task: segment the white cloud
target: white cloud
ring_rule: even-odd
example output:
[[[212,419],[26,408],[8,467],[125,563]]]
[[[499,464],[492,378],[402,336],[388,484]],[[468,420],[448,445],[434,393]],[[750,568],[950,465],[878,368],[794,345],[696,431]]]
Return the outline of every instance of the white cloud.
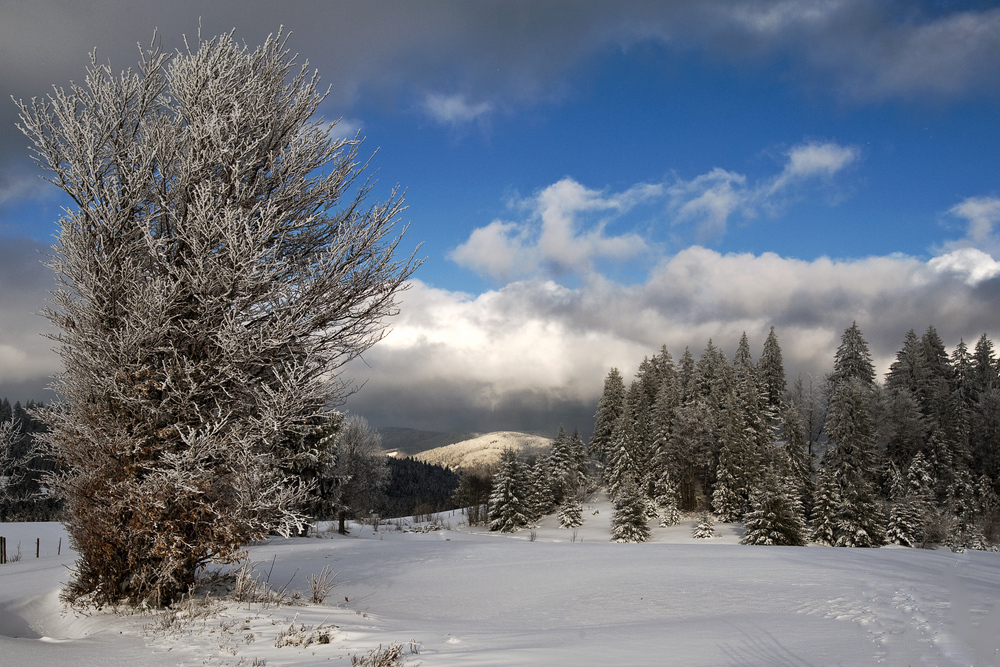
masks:
[[[929,263],[930,268],[939,273],[949,273],[961,277],[967,285],[974,286],[981,282],[995,278],[1000,275],[1000,262],[995,261],[992,256],[980,250],[973,248],[961,248],[948,253],[931,259]]]
[[[830,178],[858,159],[859,151],[856,147],[839,145],[835,143],[808,143],[793,147],[787,154],[788,160],[784,169],[771,185],[768,191],[771,194],[788,187],[799,181],[815,178]]]
[[[646,254],[654,244],[638,232],[608,234],[608,225],[640,204],[665,200],[672,224],[691,223],[701,242],[723,236],[733,214],[751,219],[764,210],[774,215],[805,186],[818,180],[827,181],[859,158],[858,148],[828,142],[797,145],[787,152],[787,159],[781,173],[752,185],[745,175],[718,168],[689,180],[677,178],[671,183],[640,183],[622,192],[610,193],[591,189],[568,177],[545,188],[532,197],[516,203],[514,207],[528,212],[528,218],[522,222],[497,220],[475,230],[448,255],[453,261],[480,274],[502,281],[537,276],[590,275],[601,260],[623,262]]]
[[[903,256],[803,261],[773,254],[724,254],[696,245],[661,262],[641,285],[623,286],[594,276],[573,290],[548,280],[524,280],[475,296],[433,288],[417,281],[405,296],[391,335],[366,355],[367,367],[357,363],[351,370],[368,385],[347,406],[381,424],[416,424],[435,429],[467,419],[469,424],[496,419],[513,427],[536,424],[588,427],[607,370],[615,365],[628,379],[644,355],[655,353],[663,343],[678,358],[688,345],[697,357],[709,337],[731,356],[741,333],[746,330],[757,355],[771,325],[776,326],[790,380],[800,372],[822,377],[830,368],[842,331],[856,319],[870,344],[877,363],[884,373],[910,327],[920,331],[933,324],[949,346],[987,331],[994,337],[1000,333],[994,314],[1000,305],[1000,289],[990,279],[1000,277],[995,261],[992,274],[979,273],[974,283],[968,277],[987,266],[987,256],[966,256],[980,264],[958,265],[955,257],[925,261]],[[567,415],[576,415],[582,421],[566,423]]]
[[[473,121],[492,111],[493,107],[489,102],[470,103],[464,94],[445,95],[441,94],[428,94],[425,98],[423,104],[424,111],[433,119],[442,124],[458,124]]]
[[[958,217],[965,218],[968,222],[967,237],[970,242],[978,244],[995,243],[996,239],[993,235],[993,226],[1000,221],[1000,198],[992,197],[972,197],[951,208],[948,212]]]
[[[716,168],[710,172],[689,181],[678,180],[668,189],[671,199],[671,206],[675,213],[674,223],[695,221],[701,240],[722,235],[726,230],[728,219],[735,212],[742,209],[748,217],[753,215],[754,191],[746,186],[746,176]]]
[[[473,231],[468,239],[449,254],[450,259],[481,274],[501,280],[539,275],[585,275],[593,271],[596,261],[607,259],[622,261],[641,255],[648,250],[647,242],[636,233],[613,235],[606,234],[607,222],[627,212],[638,203],[661,196],[663,187],[655,184],[640,184],[620,193],[607,194],[586,188],[570,177],[545,188],[529,199],[515,203],[515,207],[528,210],[528,220],[519,223],[496,220]],[[587,215],[604,214],[605,219],[588,220]]]

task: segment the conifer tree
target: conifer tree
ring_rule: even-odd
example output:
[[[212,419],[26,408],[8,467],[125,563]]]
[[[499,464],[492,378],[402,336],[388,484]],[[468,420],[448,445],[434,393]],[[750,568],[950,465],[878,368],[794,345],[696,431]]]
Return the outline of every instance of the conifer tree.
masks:
[[[530,509],[528,505],[528,485],[520,462],[515,451],[511,449],[505,449],[502,453],[497,471],[493,479],[493,488],[489,501],[490,531],[513,532],[531,523]]]
[[[808,538],[801,503],[773,471],[769,471],[761,479],[754,491],[751,500],[751,509],[745,518],[745,533],[741,543],[752,545],[804,546]]]
[[[770,331],[765,341],[762,353],[757,365],[757,375],[763,402],[772,415],[777,416],[781,411],[787,386],[781,349],[775,331],[775,327],[771,326]]]
[[[549,464],[546,457],[540,456],[527,472],[528,496],[527,511],[530,520],[533,524],[551,512],[555,505],[549,473]]]
[[[589,449],[589,454],[603,463],[607,461],[615,428],[624,409],[625,399],[625,388],[623,380],[617,368],[612,368],[605,379],[603,392],[596,411],[594,432],[591,438]]]
[[[992,341],[984,333],[977,342],[971,357],[970,382],[973,394],[980,394],[997,387],[1000,380]]]
[[[699,490],[705,486],[710,475],[713,455],[712,447],[717,438],[713,415],[704,401],[697,399],[680,406],[666,447],[665,458],[669,465],[670,470],[675,471],[675,479],[678,489],[680,507],[686,510],[696,509]]]
[[[712,514],[706,511],[701,514],[692,536],[699,539],[706,539],[715,537],[715,520]]]
[[[678,506],[678,493],[668,470],[664,469],[657,481],[655,487],[655,502],[660,518],[660,527],[666,527],[676,525],[680,520],[680,514]]]
[[[836,444],[828,453],[826,465],[834,471],[839,485],[840,506],[836,514],[837,546],[871,547],[883,545],[885,537],[884,522],[873,478],[875,466],[873,425],[867,403],[871,388],[861,378],[852,378],[836,384],[831,399],[827,429]]]
[[[839,485],[834,472],[828,469],[824,469],[819,476],[813,512],[813,528],[811,537],[814,541],[833,546],[837,539],[837,522],[841,504]]]
[[[579,498],[574,496],[566,499],[560,508],[558,515],[561,528],[575,528],[583,525],[582,502]]]
[[[628,479],[620,488],[618,495],[613,504],[614,513],[612,519],[612,541],[619,542],[643,542],[649,539],[650,533],[647,523],[647,505],[645,496],[634,481]]]
[[[575,429],[569,441],[569,453],[570,469],[573,474],[573,481],[570,487],[574,490],[586,488],[589,475],[589,461],[586,447],[579,433],[579,429]]]
[[[740,520],[743,513],[744,501],[740,494],[741,483],[737,478],[739,463],[728,443],[721,448],[716,481],[712,497],[712,506],[715,512],[723,522],[735,522]]]
[[[875,380],[875,371],[868,345],[863,336],[856,322],[842,334],[841,344],[838,348],[835,355],[834,369],[829,381],[834,384],[851,379],[856,379],[869,386],[873,385]]]
[[[687,402],[694,399],[693,394],[697,391],[694,385],[695,367],[695,361],[689,347],[685,347],[685,350],[679,363],[678,372],[678,384],[680,392],[680,398],[681,402]]]

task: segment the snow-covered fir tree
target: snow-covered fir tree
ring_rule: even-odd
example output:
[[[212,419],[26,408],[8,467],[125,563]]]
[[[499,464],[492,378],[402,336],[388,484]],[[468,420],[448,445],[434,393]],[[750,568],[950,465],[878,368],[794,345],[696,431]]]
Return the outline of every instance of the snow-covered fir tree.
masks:
[[[530,520],[533,524],[552,511],[555,505],[553,493],[551,486],[549,473],[550,467],[546,457],[540,455],[533,466],[527,470],[528,488],[528,496],[527,507]]]
[[[589,454],[603,463],[607,460],[615,428],[625,407],[625,389],[624,382],[617,368],[612,368],[604,382],[604,389],[595,414],[595,424],[589,447]]]
[[[678,506],[678,493],[668,470],[664,469],[655,485],[655,500],[661,527],[667,527],[675,525],[680,522],[681,517]]]
[[[839,488],[835,472],[830,469],[825,469],[820,472],[813,509],[813,528],[811,538],[815,541],[832,546],[837,542],[837,522],[841,504]]]
[[[807,539],[807,532],[801,503],[786,483],[771,471],[760,480],[751,498],[752,508],[745,518],[745,533],[742,544],[757,545],[805,546]]]
[[[560,508],[558,513],[560,528],[574,528],[583,525],[582,501],[577,497],[569,497],[564,502]]]
[[[692,537],[700,539],[715,538],[715,520],[713,516],[710,512],[703,512],[700,516]]]
[[[744,503],[739,493],[739,484],[735,472],[740,466],[728,444],[723,446],[720,452],[719,463],[716,482],[712,497],[712,506],[715,512],[723,522],[732,522],[739,521],[742,516]]]
[[[528,525],[531,521],[528,499],[529,489],[522,466],[515,451],[511,449],[505,449],[502,453],[497,471],[493,478],[493,488],[489,501],[490,531],[513,532]]]
[[[635,482],[629,479],[621,485],[618,495],[613,504],[614,513],[612,519],[612,541],[619,542],[643,542],[649,539],[650,533],[647,522],[647,500]]]

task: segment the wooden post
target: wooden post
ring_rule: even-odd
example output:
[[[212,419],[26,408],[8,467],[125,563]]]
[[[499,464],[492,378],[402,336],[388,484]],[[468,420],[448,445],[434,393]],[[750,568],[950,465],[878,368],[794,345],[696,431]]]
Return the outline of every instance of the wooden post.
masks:
[[[57,556],[61,555],[61,536],[58,541],[57,554]]]
[[[6,564],[6,538],[1,536],[0,537],[0,564]]]
[[[36,559],[39,558],[40,552],[40,538],[36,538]]]

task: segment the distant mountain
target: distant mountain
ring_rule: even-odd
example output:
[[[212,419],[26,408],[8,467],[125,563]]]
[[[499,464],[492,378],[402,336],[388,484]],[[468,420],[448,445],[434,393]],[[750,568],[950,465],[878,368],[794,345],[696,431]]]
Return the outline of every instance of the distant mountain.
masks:
[[[481,434],[473,432],[446,432],[424,431],[409,428],[391,427],[379,427],[375,430],[381,435],[383,451],[389,454],[394,454],[398,456],[410,456],[428,450],[446,446],[474,438]]]
[[[546,453],[550,448],[553,441],[549,438],[517,432],[501,431],[476,436],[455,443],[416,453],[414,457],[419,460],[443,466],[455,470],[494,465],[498,462],[502,451],[507,448],[514,449],[525,455]]]

